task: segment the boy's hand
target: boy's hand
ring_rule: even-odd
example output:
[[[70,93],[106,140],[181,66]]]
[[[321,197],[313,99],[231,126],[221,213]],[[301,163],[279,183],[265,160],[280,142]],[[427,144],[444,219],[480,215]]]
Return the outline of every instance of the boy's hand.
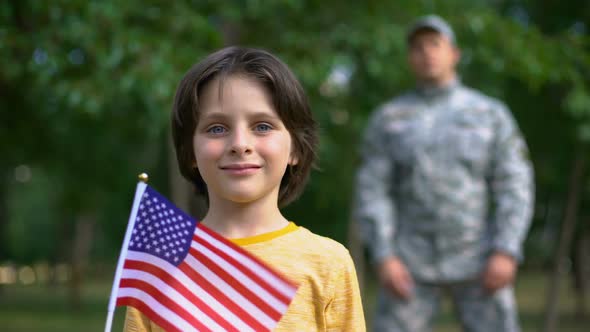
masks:
[[[379,274],[379,278],[384,287],[392,291],[394,295],[402,299],[407,300],[411,297],[413,290],[414,282],[412,277],[405,265],[400,259],[393,257],[386,259],[380,264],[378,274]]]
[[[489,293],[493,293],[498,290],[512,283],[515,279],[517,263],[513,256],[498,252],[492,255],[489,259],[482,278],[482,282],[484,287]]]

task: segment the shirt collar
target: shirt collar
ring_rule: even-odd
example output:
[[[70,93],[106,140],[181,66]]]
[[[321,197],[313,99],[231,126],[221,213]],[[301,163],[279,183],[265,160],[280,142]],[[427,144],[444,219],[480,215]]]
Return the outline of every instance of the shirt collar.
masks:
[[[461,85],[460,79],[456,77],[453,80],[442,86],[429,85],[424,83],[418,84],[416,89],[419,94],[427,98],[434,98],[448,96]]]

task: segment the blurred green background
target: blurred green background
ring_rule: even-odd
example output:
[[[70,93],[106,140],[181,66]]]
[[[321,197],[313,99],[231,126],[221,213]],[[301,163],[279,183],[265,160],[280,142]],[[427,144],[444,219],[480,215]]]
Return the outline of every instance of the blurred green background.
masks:
[[[536,205],[534,221],[525,246],[526,260],[516,287],[525,332],[543,329],[549,303],[557,304],[560,331],[590,330],[587,305],[590,258],[590,146],[590,2],[583,0],[494,0],[302,1],[298,0],[190,1],[28,1],[8,0],[0,3],[0,307],[0,331],[100,331],[103,327],[114,268],[123,237],[138,173],[147,172],[154,187],[197,216],[202,215],[203,207],[178,176],[169,141],[169,115],[175,87],[188,68],[207,54],[226,45],[237,44],[266,48],[281,57],[294,71],[306,89],[321,127],[320,169],[314,172],[303,197],[283,211],[287,217],[319,234],[329,236],[349,246],[362,272],[367,317],[370,322],[374,281],[370,268],[362,265],[363,251],[348,230],[353,175],[358,163],[359,139],[369,113],[379,104],[413,85],[406,63],[405,36],[406,25],[419,15],[436,13],[448,19],[455,30],[463,55],[460,67],[462,81],[504,101],[510,106],[528,143],[536,174]],[[440,331],[458,330],[447,305],[439,318]],[[123,309],[118,310],[114,328],[120,330]]]

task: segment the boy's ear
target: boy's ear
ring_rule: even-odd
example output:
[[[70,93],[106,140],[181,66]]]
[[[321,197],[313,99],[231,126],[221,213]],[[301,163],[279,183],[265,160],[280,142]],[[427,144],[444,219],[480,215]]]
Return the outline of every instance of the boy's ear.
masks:
[[[290,166],[294,166],[298,164],[298,157],[296,153],[294,152],[292,152],[289,158],[288,163]]]

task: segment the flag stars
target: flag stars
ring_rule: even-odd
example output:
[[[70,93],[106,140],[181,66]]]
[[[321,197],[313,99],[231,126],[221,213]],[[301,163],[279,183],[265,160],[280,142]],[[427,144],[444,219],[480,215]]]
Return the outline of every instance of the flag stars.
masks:
[[[173,264],[179,264],[189,248],[191,241],[191,232],[195,226],[194,220],[166,203],[166,200],[155,194],[147,195],[146,191],[143,200],[139,204],[139,211],[135,220],[136,224],[129,247],[158,257],[164,259]]]

